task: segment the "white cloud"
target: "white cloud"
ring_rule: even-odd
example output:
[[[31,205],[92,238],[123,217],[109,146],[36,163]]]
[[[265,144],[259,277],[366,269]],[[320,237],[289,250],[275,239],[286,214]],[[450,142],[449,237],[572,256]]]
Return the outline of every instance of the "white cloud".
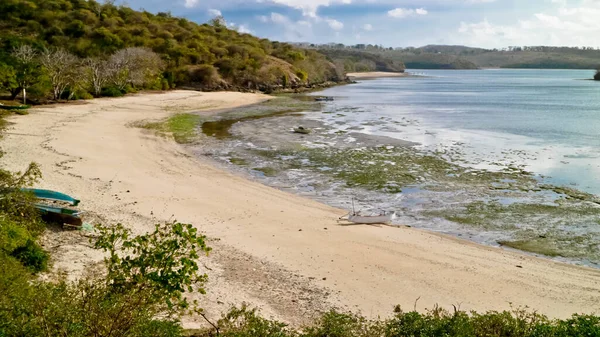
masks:
[[[362,28],[363,28],[363,30],[367,31],[371,31],[373,28],[374,27],[370,24],[364,24]]]
[[[302,11],[304,16],[315,18],[317,17],[317,11],[319,7],[328,6],[332,4],[338,3],[345,4],[351,4],[353,0],[270,0],[271,2],[288,6]]]
[[[240,25],[237,30],[238,32],[248,34],[253,34],[253,33],[248,26],[244,25]]]
[[[275,12],[271,13],[270,19],[273,23],[282,24],[287,24],[291,22],[291,21],[288,17],[278,13],[273,13]]]
[[[222,14],[220,10],[214,9],[209,9],[208,11],[209,15],[213,17],[222,16]],[[199,1],[197,0],[191,0],[194,1]]]
[[[334,19],[331,19],[327,18],[325,20],[331,29],[338,31],[343,29],[344,25],[343,23]]]
[[[185,0],[184,6],[187,8],[192,8],[196,6],[198,4],[199,0]]]
[[[396,8],[387,12],[388,16],[395,18],[403,18],[413,16],[420,16],[427,15],[428,13],[427,9],[421,8],[414,9],[400,8]]]
[[[455,33],[449,39],[456,43],[487,47],[538,45],[571,46],[598,46],[598,36],[600,36],[600,1],[594,0],[582,0],[578,6],[568,6],[566,1],[552,0],[558,7],[542,12],[534,14],[529,18],[510,24],[501,25],[493,23],[485,19],[480,22],[468,23],[462,22],[458,30],[458,37]]]

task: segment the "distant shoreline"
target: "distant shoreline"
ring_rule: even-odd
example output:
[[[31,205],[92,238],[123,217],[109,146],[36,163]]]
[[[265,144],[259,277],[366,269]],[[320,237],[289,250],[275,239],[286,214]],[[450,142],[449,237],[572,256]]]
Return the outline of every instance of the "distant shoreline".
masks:
[[[381,78],[402,77],[407,77],[412,76],[412,75],[408,73],[390,72],[357,72],[353,73],[347,73],[346,76],[351,79],[372,79]]]

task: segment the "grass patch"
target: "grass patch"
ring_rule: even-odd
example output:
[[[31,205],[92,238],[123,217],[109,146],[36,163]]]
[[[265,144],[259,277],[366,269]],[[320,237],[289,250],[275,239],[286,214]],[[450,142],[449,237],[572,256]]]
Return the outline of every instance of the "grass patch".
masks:
[[[170,134],[177,143],[185,144],[193,142],[196,137],[196,130],[202,119],[201,116],[195,115],[196,114],[181,113],[172,116],[165,120],[158,122],[144,123],[146,124],[139,125],[139,127],[150,130],[153,130],[160,134]]]
[[[168,130],[173,136],[176,142],[181,143],[188,143],[192,142],[196,135],[195,131],[201,119],[199,115],[184,113],[182,114],[178,114],[171,117],[166,121],[166,125]]]

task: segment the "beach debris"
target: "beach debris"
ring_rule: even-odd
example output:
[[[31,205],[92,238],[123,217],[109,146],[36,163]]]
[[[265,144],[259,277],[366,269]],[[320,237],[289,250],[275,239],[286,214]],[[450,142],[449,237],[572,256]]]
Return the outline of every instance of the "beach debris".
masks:
[[[311,132],[311,130],[303,127],[304,126],[300,126],[294,129],[294,133],[305,134],[310,134]]]

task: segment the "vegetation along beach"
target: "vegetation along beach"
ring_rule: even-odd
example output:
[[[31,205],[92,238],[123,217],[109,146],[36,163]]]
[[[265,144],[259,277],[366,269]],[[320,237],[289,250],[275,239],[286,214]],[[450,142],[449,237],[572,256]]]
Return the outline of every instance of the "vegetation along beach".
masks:
[[[299,33],[324,25],[345,42],[344,26],[321,6],[289,6],[305,18],[296,21],[276,12],[242,15],[224,4],[202,9],[210,15],[202,20],[190,13],[207,5],[192,1],[134,10],[139,4],[69,0],[7,0],[0,3],[0,336],[554,336],[600,336],[600,163],[600,88],[594,79],[600,53],[591,47],[470,47],[438,44],[415,48],[388,37],[389,45],[325,43],[316,35],[307,44]],[[387,8],[384,17],[409,22],[434,13],[435,8]],[[246,19],[269,25],[287,24],[282,43],[267,38],[280,38],[275,31],[250,31]],[[373,24],[363,24],[361,35],[377,31]],[[462,6],[501,6],[487,2]],[[356,4],[334,4],[332,10]],[[228,9],[235,21],[226,20]]]

